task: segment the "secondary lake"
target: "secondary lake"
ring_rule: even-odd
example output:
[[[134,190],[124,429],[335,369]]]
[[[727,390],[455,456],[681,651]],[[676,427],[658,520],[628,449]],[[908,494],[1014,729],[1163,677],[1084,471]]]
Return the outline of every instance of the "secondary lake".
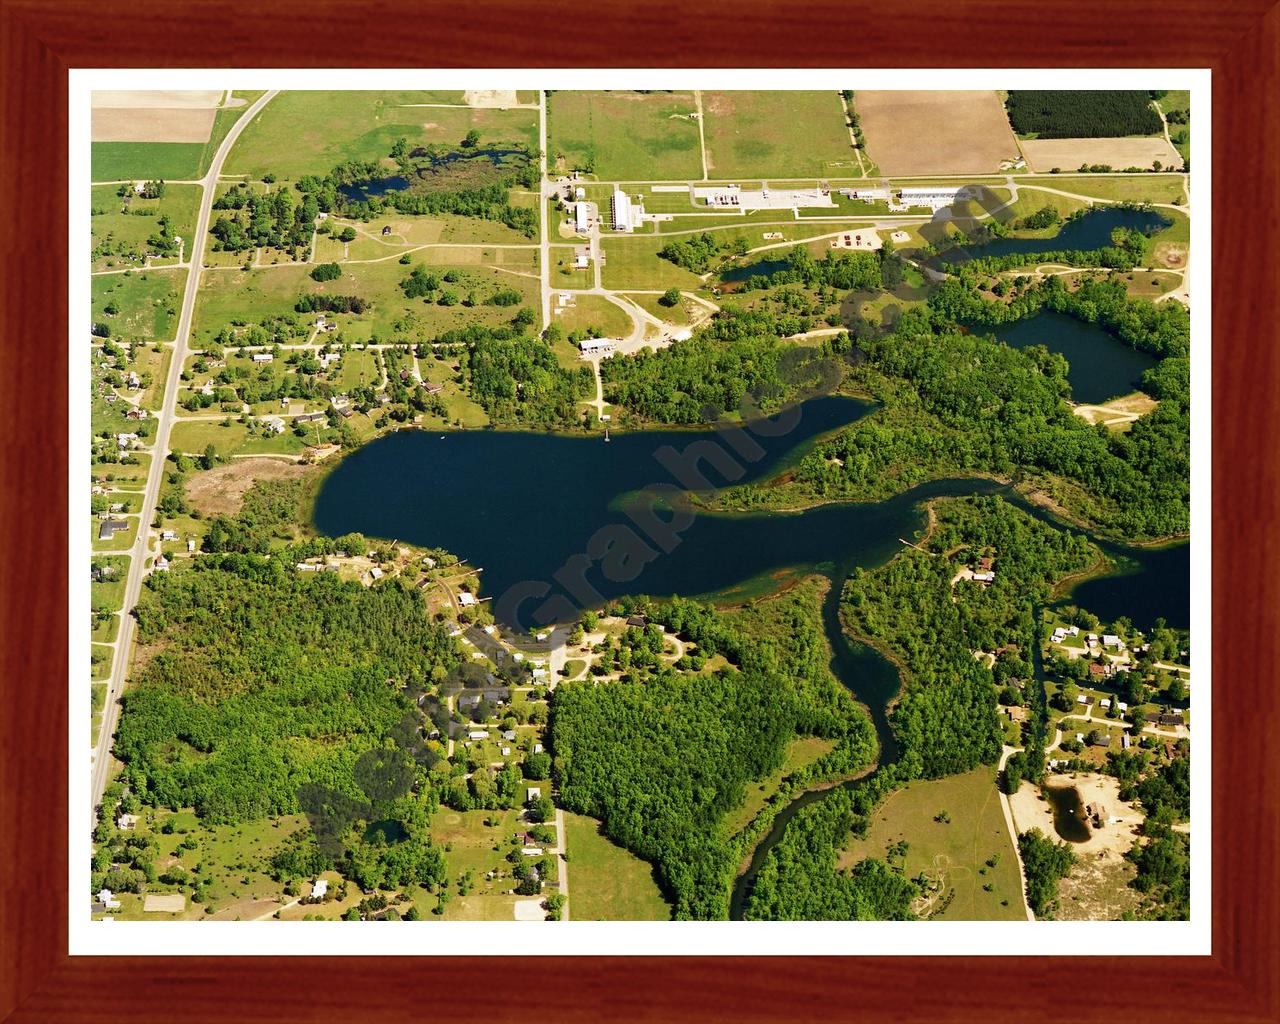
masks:
[[[1072,250],[1093,251],[1110,246],[1112,231],[1119,227],[1151,234],[1171,223],[1158,212],[1118,206],[1109,206],[1094,209],[1080,217],[1066,222],[1055,235],[1045,238],[1000,238],[983,244],[964,247],[942,254],[938,259],[943,263],[953,263],[976,258],[1016,255],[1035,255],[1041,253]]]
[[[968,328],[977,334],[990,334],[1012,347],[1020,349],[1041,345],[1064,356],[1069,364],[1068,378],[1074,401],[1087,404],[1100,403],[1135,390],[1140,383],[1143,373],[1157,363],[1155,357],[1124,344],[1102,328],[1054,311],[1048,310],[1012,323],[992,327],[975,325]]]

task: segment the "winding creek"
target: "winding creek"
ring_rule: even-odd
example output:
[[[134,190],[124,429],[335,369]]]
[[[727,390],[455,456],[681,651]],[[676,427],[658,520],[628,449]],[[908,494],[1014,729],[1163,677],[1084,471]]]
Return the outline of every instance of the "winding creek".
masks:
[[[823,625],[833,651],[832,671],[871,712],[881,746],[880,765],[890,764],[898,754],[886,713],[899,687],[898,672],[882,655],[844,636],[838,617],[841,583],[854,568],[881,565],[926,525],[922,502],[942,495],[999,494],[1046,522],[1090,536],[1125,574],[1082,582],[1071,596],[1105,619],[1127,614],[1140,629],[1160,617],[1176,627],[1189,625],[1189,544],[1157,548],[1125,547],[1063,524],[1007,486],[987,479],[937,479],[877,503],[832,503],[797,512],[711,513],[690,508],[678,495],[764,479],[791,465],[820,439],[873,411],[873,404],[829,395],[734,431],[670,430],[623,433],[611,438],[496,430],[432,432],[411,429],[385,436],[352,453],[330,474],[317,495],[313,516],[317,529],[333,537],[352,532],[446,549],[485,570],[481,579],[499,622],[523,629],[569,620],[581,610],[626,594],[680,595],[743,599],[804,573],[825,573],[833,582],[823,608]],[[734,887],[730,915],[739,918],[756,871],[797,811],[832,789],[804,792],[780,812]]]

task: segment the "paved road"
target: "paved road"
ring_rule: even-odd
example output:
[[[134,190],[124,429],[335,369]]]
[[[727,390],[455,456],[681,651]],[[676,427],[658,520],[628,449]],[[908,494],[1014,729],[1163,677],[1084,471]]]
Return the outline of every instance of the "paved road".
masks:
[[[192,267],[187,279],[162,408],[158,415],[156,433],[141,512],[141,523],[131,556],[120,620],[117,651],[108,685],[99,735],[92,757],[91,827],[96,821],[96,812],[108,779],[112,762],[110,750],[119,712],[119,701],[127,672],[134,629],[132,614],[140,593],[151,534],[149,526],[153,519],[164,470],[170,432],[174,422],[179,379],[187,355],[192,319],[202,271],[202,260],[219,172],[240,133],[279,91],[268,91],[250,106],[230,130],[217,151],[204,178],[199,183],[204,190],[192,244]]]

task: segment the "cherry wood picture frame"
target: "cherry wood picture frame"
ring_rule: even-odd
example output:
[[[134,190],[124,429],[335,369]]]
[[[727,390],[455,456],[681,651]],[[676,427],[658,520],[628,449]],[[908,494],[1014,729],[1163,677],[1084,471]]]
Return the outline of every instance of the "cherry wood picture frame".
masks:
[[[1242,1022],[1280,1020],[1279,758],[1268,740],[1276,726],[1280,602],[1275,541],[1280,443],[1277,232],[1280,222],[1280,8],[1267,0],[1078,1],[1070,5],[920,0],[905,8],[857,0],[748,1],[714,12],[664,0],[641,5],[494,2],[473,6],[321,0],[243,3],[0,0],[0,66],[2,70],[0,343],[3,629],[0,650],[0,1020],[16,1022],[398,1021],[423,1017],[468,1021],[870,1021]],[[883,67],[1210,67],[1213,72],[1213,766],[1213,949],[1211,957],[1122,957],[1125,928],[1116,926],[1116,946],[1074,957],[860,957],[778,958],[561,957],[530,960],[528,949],[490,950],[463,958],[72,957],[67,954],[67,418],[67,329],[67,71],[76,67],[555,67],[578,59],[605,66],[761,67],[760,86],[782,85],[786,66],[847,67],[859,61]],[[521,977],[537,978],[537,994],[519,995]],[[570,37],[594,41],[586,52],[568,47]],[[492,985],[495,970],[516,985]]]

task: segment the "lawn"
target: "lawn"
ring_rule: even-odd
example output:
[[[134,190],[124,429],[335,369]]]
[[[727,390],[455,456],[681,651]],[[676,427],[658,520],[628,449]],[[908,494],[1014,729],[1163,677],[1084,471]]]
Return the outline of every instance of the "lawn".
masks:
[[[910,784],[891,793],[874,812],[865,838],[852,841],[841,854],[840,867],[845,868],[867,857],[885,857],[887,848],[898,842],[908,843],[904,872],[911,878],[922,872],[943,884],[933,909],[946,905],[938,916],[945,920],[1025,920],[1017,859],[1002,812],[993,767],[983,766],[961,775]],[[950,821],[935,820],[944,810]],[[995,857],[994,867],[986,862]]]
[[[457,144],[473,129],[480,132],[480,145],[518,143],[537,148],[537,111],[413,106],[431,101],[429,94],[418,91],[287,91],[277,95],[243,131],[228,157],[223,173],[258,178],[271,172],[281,179],[294,180],[306,174],[323,175],[346,161],[384,160],[397,139],[406,137],[411,147],[428,144]]]
[[[175,332],[177,315],[180,308],[187,273],[185,269],[130,271],[120,274],[93,276],[91,284],[91,307],[94,322],[104,322],[109,325],[114,340],[171,340]],[[108,305],[114,305],[118,312],[107,313]]]
[[[95,516],[90,518],[92,548],[95,553],[102,552],[119,552],[128,551],[133,545],[137,536],[138,516],[125,518],[129,526],[125,530],[115,533],[110,540],[98,540],[99,529],[102,521]]]
[[[697,120],[689,115],[696,112],[695,98],[690,92],[580,91],[557,91],[548,100],[548,155],[553,173],[565,173],[579,168],[609,182],[629,178],[648,181],[701,179],[703,173]]]
[[[842,101],[837,91],[744,91],[703,93],[704,129],[706,138],[708,171],[712,177],[800,178],[805,177],[858,176],[858,163],[850,142]]]
[[[161,215],[168,215],[172,223],[171,233],[188,243],[193,236],[201,188],[191,185],[167,185],[163,199],[122,198],[117,195],[117,185],[98,185],[91,189],[91,236],[94,271],[125,265],[138,265],[151,250],[147,243],[147,238],[159,231],[158,221]],[[171,256],[166,262],[175,262]]]
[[[569,906],[571,920],[653,921],[670,919],[670,906],[663,898],[650,865],[601,835],[599,823],[591,818],[565,811],[566,849],[568,854]]]
[[[108,580],[91,582],[91,607],[95,608],[102,607],[111,611],[119,610],[123,602],[123,594],[130,561],[128,556],[95,557],[94,563],[110,566],[115,572],[114,577]]]

